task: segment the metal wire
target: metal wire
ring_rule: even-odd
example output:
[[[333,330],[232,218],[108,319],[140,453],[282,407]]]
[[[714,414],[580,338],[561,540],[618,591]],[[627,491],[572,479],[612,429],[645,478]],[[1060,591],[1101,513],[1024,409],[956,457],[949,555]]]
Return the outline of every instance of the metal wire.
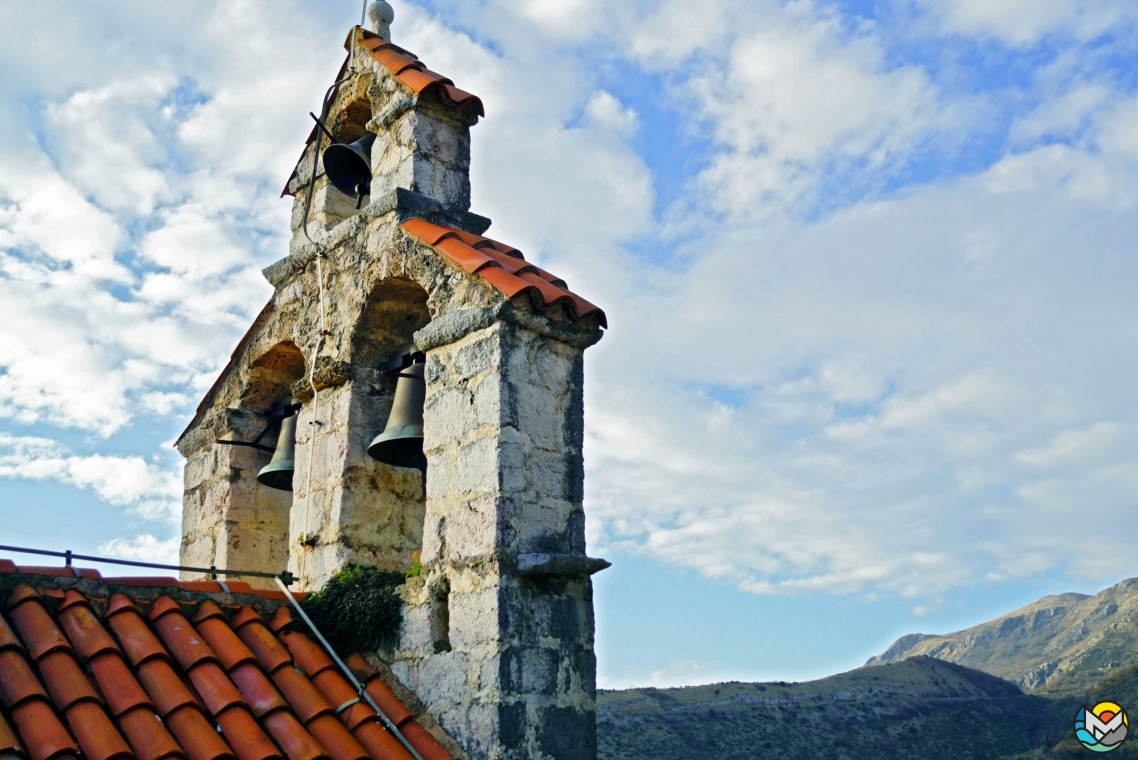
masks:
[[[219,575],[269,578],[283,580],[289,584],[295,582],[294,576],[287,570],[277,574],[259,571],[251,571],[219,569],[214,566],[206,568],[143,562],[77,554],[69,550],[62,552],[1,545],[0,550],[29,554],[65,558],[65,567],[71,567],[72,559],[125,566],[193,572],[208,573],[215,581]]]

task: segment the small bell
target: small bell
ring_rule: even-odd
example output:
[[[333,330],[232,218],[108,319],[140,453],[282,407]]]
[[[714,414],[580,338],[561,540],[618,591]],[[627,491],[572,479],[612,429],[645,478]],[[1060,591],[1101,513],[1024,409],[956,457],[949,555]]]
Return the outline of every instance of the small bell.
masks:
[[[424,374],[424,364],[420,362],[403,369],[399,372],[391,411],[385,430],[373,440],[367,453],[376,460],[395,466],[425,469],[426,461],[423,451],[423,419],[426,390]]]
[[[357,198],[357,209],[362,201],[363,196],[369,194],[372,176],[371,167],[371,151],[376,135],[369,132],[365,136],[350,144],[336,143],[328,147],[323,154],[324,168],[330,182],[339,190],[345,194]]]
[[[282,413],[289,415],[282,419],[277,444],[270,462],[258,472],[257,481],[268,488],[292,492],[293,488],[293,477],[295,466],[296,429],[298,417],[299,401],[290,397]]]

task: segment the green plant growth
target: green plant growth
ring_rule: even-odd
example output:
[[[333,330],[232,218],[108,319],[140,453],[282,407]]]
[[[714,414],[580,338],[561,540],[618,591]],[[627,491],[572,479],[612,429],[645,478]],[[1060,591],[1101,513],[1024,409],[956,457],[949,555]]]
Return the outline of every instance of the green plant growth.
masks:
[[[406,581],[403,574],[360,565],[349,564],[327,582],[324,587],[301,602],[301,607],[332,646],[341,656],[360,651],[373,651],[379,648],[396,633],[400,626],[402,614],[402,601],[396,589]],[[303,620],[297,619],[288,627],[314,637]]]

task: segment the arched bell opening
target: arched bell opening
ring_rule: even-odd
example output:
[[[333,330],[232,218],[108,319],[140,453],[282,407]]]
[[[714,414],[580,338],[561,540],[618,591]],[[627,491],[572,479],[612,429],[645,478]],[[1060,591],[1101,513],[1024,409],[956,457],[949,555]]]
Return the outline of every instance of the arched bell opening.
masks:
[[[304,376],[305,356],[292,342],[283,342],[273,346],[250,365],[245,375],[238,409],[233,412],[244,420],[242,434],[231,437],[238,442],[225,444],[231,456],[230,491],[231,520],[237,523],[236,529],[227,530],[229,544],[221,554],[227,557],[225,566],[235,569],[280,573],[288,564],[289,523],[292,504],[291,481],[291,458],[295,442],[294,434],[297,409],[292,394],[292,385]],[[275,587],[270,580],[261,579],[253,585]]]
[[[370,198],[372,145],[377,135],[367,130],[366,125],[372,117],[372,104],[365,95],[351,99],[344,107],[335,109],[324,126],[329,130],[321,139],[321,164],[324,175],[317,180],[312,212],[314,218],[321,218],[325,226],[333,226],[357,214]]]
[[[355,367],[351,395],[349,461],[344,476],[344,497],[341,502],[341,541],[353,551],[351,561],[406,572],[421,549],[425,504],[426,459],[422,457],[422,427],[425,381],[421,354],[414,347],[414,334],[430,322],[426,291],[412,279],[400,277],[380,281],[368,295],[349,341],[349,362]],[[391,451],[405,456],[390,456]]]

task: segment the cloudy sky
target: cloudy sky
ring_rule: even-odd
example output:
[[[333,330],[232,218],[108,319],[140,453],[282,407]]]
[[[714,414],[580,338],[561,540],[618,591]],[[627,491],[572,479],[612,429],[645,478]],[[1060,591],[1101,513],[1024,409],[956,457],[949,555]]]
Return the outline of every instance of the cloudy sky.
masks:
[[[474,210],[495,219],[490,233],[561,275],[609,314],[611,333],[587,355],[587,506],[590,552],[616,562],[596,580],[601,685],[697,683],[730,678],[802,680],[855,666],[907,631],[944,632],[982,621],[1049,592],[1096,590],[1138,573],[1132,522],[1138,500],[1138,6],[1131,0],[395,0],[394,40],[484,100],[488,117],[474,129]],[[290,203],[277,197],[344,54],[340,44],[362,5],[354,0],[237,0],[166,3],[97,0],[64,4],[0,2],[0,543],[169,560],[177,556],[181,459],[169,446],[271,290],[258,271],[285,254]]]

